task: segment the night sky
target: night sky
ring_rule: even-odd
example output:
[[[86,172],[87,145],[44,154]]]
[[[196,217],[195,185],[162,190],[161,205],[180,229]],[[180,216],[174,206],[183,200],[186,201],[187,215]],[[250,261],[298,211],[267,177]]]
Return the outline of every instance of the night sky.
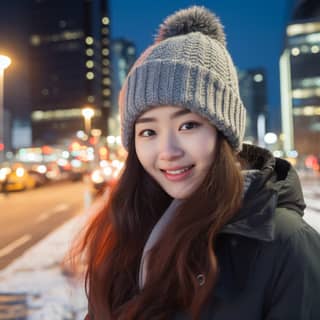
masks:
[[[243,69],[265,67],[267,72],[268,100],[270,114],[270,125],[272,130],[280,126],[280,104],[279,71],[278,64],[284,41],[285,27],[290,18],[294,1],[286,0],[211,0],[206,1],[172,0],[152,1],[148,0],[136,1],[129,0],[125,1],[111,0],[110,5],[112,24],[112,37],[124,37],[134,42],[139,54],[152,43],[159,25],[163,19],[175,11],[193,5],[203,5],[216,13],[224,24],[227,37],[228,48],[237,67]]]

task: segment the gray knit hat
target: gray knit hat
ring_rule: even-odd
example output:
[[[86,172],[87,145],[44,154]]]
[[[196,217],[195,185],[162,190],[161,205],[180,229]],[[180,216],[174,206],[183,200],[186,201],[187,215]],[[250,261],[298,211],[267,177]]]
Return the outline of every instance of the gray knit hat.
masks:
[[[203,7],[194,6],[187,9],[181,10],[168,17],[160,27],[155,43],[144,52],[133,66],[120,92],[119,103],[121,120],[122,140],[123,145],[127,150],[133,136],[135,120],[145,111],[155,106],[168,105],[182,106],[208,119],[226,138],[235,151],[241,150],[245,127],[246,111],[242,103],[239,93],[237,73],[231,58],[226,48],[225,37],[221,23],[215,15]]]

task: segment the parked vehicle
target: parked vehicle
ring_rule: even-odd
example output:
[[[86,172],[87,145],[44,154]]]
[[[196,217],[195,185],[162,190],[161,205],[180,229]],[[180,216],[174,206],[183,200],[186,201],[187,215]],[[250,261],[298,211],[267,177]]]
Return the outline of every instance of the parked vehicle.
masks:
[[[112,162],[104,160],[105,161],[101,161],[100,166],[95,169],[91,172],[90,179],[93,191],[98,193],[103,191],[106,187],[111,186],[113,186],[116,182],[118,178],[119,173],[122,167],[122,165],[117,162]]]
[[[21,163],[8,164],[10,163],[1,165],[0,174],[1,190],[2,192],[19,191],[35,188],[37,184],[35,179]]]

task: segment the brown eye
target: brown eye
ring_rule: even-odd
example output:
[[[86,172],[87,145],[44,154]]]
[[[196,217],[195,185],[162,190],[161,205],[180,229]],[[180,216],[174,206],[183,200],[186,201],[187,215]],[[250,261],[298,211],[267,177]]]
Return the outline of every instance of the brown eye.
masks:
[[[199,127],[200,125],[199,123],[192,121],[188,122],[187,122],[181,125],[182,126],[178,129],[183,130],[189,130]]]
[[[141,131],[139,134],[139,136],[145,137],[149,137],[155,135],[155,131],[153,130],[148,129]]]

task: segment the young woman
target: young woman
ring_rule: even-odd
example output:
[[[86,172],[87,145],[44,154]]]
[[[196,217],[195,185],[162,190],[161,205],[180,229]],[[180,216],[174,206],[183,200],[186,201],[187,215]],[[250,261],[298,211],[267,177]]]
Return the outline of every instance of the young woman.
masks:
[[[87,319],[95,320],[128,319],[204,319],[227,320],[239,319],[254,320],[295,320],[320,319],[320,306],[317,295],[320,291],[320,237],[302,218],[305,206],[298,177],[288,162],[274,158],[269,151],[242,143],[245,125],[245,110],[239,95],[237,75],[231,58],[226,48],[223,29],[217,17],[203,7],[192,7],[173,14],[162,23],[156,42],[144,52],[133,67],[120,93],[120,106],[123,143],[128,152],[125,168],[109,200],[88,227],[82,245],[87,257],[86,279],[89,308]]]

